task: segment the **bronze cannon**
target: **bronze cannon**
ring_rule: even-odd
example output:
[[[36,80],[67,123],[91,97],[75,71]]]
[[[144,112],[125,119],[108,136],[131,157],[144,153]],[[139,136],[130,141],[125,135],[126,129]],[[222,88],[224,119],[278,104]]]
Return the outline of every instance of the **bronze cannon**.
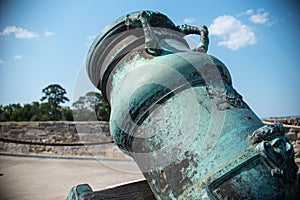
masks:
[[[156,199],[297,199],[297,191],[298,187],[297,174],[298,168],[295,163],[293,147],[284,134],[284,129],[281,124],[265,125],[261,121],[243,100],[242,96],[233,88],[230,73],[224,64],[216,58],[206,53],[208,45],[208,31],[205,26],[199,28],[187,25],[177,26],[166,16],[160,13],[151,11],[142,11],[125,15],[107,26],[95,40],[90,49],[86,62],[88,75],[93,84],[100,90],[111,106],[110,129],[114,142],[124,152],[133,157],[147,181]],[[194,49],[190,49],[185,37],[190,34],[200,34],[200,44]]]

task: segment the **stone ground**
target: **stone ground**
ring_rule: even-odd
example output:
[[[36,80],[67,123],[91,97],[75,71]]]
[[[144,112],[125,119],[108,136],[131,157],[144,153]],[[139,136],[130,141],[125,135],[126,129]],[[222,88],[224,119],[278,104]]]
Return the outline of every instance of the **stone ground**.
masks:
[[[0,155],[0,200],[12,200],[16,199],[25,200],[39,199],[40,200],[65,199],[70,189],[74,186],[83,183],[87,183],[92,187],[94,191],[106,188],[114,185],[132,181],[144,179],[137,166],[132,160],[126,159],[113,159],[107,158],[96,160],[78,158],[81,160],[67,159],[57,159],[34,157],[18,157],[14,156]],[[297,160],[298,167],[300,163],[300,159]]]
[[[133,161],[124,159],[105,159],[100,161],[90,160],[57,159],[24,157],[5,156],[1,155],[0,158],[0,200],[21,199],[19,200],[34,199],[46,200],[53,199],[65,199],[70,189],[74,186],[83,183],[87,183],[95,190],[99,190],[115,184],[118,184],[130,181],[139,180],[144,178]]]

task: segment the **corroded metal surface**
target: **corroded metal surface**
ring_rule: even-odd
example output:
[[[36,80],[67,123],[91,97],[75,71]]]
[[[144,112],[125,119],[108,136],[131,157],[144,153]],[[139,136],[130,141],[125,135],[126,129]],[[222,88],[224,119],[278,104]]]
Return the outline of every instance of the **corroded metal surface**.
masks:
[[[87,60],[87,69],[91,80],[96,87],[100,89],[112,108],[110,123],[110,128],[113,139],[120,149],[134,158],[147,180],[156,198],[161,199],[267,199],[296,198],[297,168],[294,161],[294,152],[280,125],[264,126],[261,121],[243,100],[241,95],[233,88],[230,75],[225,65],[218,59],[205,53],[208,47],[208,32],[205,26],[198,28],[185,25],[176,27],[171,20],[161,13],[149,11],[134,12],[122,17],[106,27],[102,33],[97,37],[90,49]],[[197,34],[201,36],[200,44],[195,50],[191,50],[183,37],[188,34]]]

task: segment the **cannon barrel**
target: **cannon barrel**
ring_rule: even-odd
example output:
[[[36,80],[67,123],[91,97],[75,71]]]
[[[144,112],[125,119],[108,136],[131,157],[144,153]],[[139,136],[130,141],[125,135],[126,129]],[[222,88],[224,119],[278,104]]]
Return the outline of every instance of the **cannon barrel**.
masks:
[[[133,157],[143,174],[157,199],[291,199],[296,198],[297,187],[297,165],[295,164],[293,147],[284,135],[284,129],[280,124],[264,125],[261,121],[243,100],[241,95],[233,88],[231,77],[226,67],[221,61],[199,49],[191,50],[184,36],[190,34],[202,34],[199,28],[186,25],[177,27],[168,17],[160,13],[151,11],[142,11],[128,14],[120,18],[106,27],[94,41],[89,51],[87,59],[87,71],[91,81],[100,90],[111,106],[110,129],[113,140],[123,152]],[[207,50],[208,40],[201,41],[199,47],[204,46],[203,50]]]

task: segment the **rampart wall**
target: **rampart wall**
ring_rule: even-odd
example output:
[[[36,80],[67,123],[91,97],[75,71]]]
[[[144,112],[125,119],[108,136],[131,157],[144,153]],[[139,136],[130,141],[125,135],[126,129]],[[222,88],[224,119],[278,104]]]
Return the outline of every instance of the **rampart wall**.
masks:
[[[109,126],[108,122],[63,122],[0,122],[0,152],[13,153],[24,153],[60,155],[85,156],[108,157],[128,157],[120,151],[112,142],[109,132]],[[281,123],[285,125],[286,135],[290,140],[295,149],[296,157],[300,159],[300,117],[288,117],[284,118],[274,118],[262,119],[267,123]]]

